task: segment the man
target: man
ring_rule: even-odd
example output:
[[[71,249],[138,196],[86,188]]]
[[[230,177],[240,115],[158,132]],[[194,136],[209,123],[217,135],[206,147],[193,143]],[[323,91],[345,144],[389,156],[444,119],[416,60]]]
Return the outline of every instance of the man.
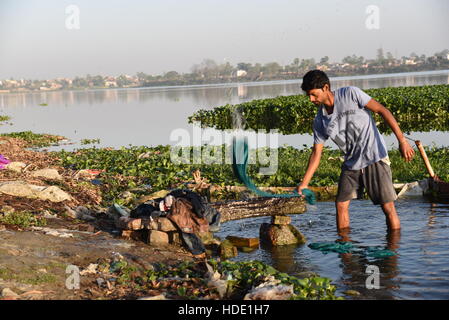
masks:
[[[397,122],[390,111],[357,87],[344,87],[331,92],[329,79],[325,73],[319,70],[313,70],[304,75],[301,87],[309,97],[311,102],[320,107],[313,123],[314,143],[307,169],[301,183],[297,187],[298,192],[307,187],[320,162],[324,142],[330,137],[344,153],[344,161],[339,181],[336,201],[337,227],[339,231],[349,228],[350,224],[349,215],[349,210],[350,201],[355,198],[356,191],[360,191],[364,187],[373,203],[381,205],[383,211],[386,217],[386,222],[389,230],[400,229],[400,221],[395,208],[394,202],[397,196],[393,186],[391,173],[386,145],[376,126],[374,119],[370,113],[375,112],[381,115],[398,139],[400,152],[405,161],[410,161],[414,155],[414,150],[406,140]]]

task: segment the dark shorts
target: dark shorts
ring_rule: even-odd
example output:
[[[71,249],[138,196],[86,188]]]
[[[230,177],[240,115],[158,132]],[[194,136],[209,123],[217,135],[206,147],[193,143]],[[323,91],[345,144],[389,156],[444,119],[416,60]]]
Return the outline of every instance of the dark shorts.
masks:
[[[336,201],[339,202],[347,201],[356,198],[360,199],[363,194],[363,189],[366,189],[368,195],[374,204],[382,204],[394,201],[398,198],[392,182],[392,176],[390,167],[388,164],[381,160],[363,169],[357,170],[349,170],[343,168],[339,180],[337,197]]]

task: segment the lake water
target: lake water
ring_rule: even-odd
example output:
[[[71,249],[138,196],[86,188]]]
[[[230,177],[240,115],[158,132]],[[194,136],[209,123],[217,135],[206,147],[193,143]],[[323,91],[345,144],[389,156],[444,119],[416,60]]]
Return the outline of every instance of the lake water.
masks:
[[[200,109],[208,109],[227,104],[235,104],[252,100],[301,93],[300,80],[280,81],[200,86],[124,89],[116,89],[0,94],[0,114],[12,116],[11,125],[0,126],[0,133],[30,130],[37,133],[47,133],[65,136],[76,144],[60,147],[68,150],[80,147],[80,139],[100,139],[99,147],[116,147],[132,145],[143,145],[152,146],[178,143],[179,139],[169,137],[178,129],[186,130],[188,136],[187,143],[196,144],[207,142],[208,138],[204,137],[194,138],[194,129],[187,121],[188,117]],[[439,71],[331,78],[333,88],[352,85],[365,89],[385,87],[445,84],[449,84],[449,70]],[[448,145],[449,141],[447,133],[438,132],[414,133],[413,138],[422,140],[424,144]],[[293,135],[287,136],[279,135],[278,145],[286,144],[297,147],[312,143],[311,135]],[[397,145],[394,136],[386,136],[387,145]],[[216,130],[204,130],[200,134],[216,133]],[[218,139],[209,144],[222,144]],[[46,102],[49,106],[39,106]]]
[[[348,289],[358,290],[361,294],[357,299],[449,299],[449,249],[449,206],[428,203],[421,198],[399,199],[397,206],[402,225],[401,235],[394,234],[387,236],[384,216],[380,208],[365,200],[354,201],[351,206],[351,232],[348,239],[343,239],[336,233],[334,204],[330,202],[321,202],[309,207],[305,214],[292,216],[292,222],[308,239],[307,244],[300,246],[289,246],[271,249],[261,248],[251,253],[240,253],[236,260],[261,260],[284,272],[297,275],[313,272],[332,279],[338,287],[337,295]],[[187,123],[187,118],[199,109],[209,109],[226,104],[234,104],[256,99],[296,94],[300,92],[300,80],[185,87],[96,90],[0,94],[0,114],[12,116],[12,125],[0,125],[0,132],[28,131],[64,135],[76,144],[56,148],[69,150],[80,147],[80,139],[100,139],[100,147],[116,147],[132,145],[144,145],[151,146],[171,144],[170,135],[177,129],[183,129],[190,134],[193,144],[193,127]],[[365,89],[398,86],[410,86],[449,83],[449,70],[441,71],[356,77],[331,78],[333,88],[352,85]],[[308,243],[336,240],[349,240],[360,246],[383,246],[394,250],[398,255],[382,259],[376,259],[358,254],[323,253],[309,248]],[[260,224],[269,221],[269,216],[224,223],[218,236],[236,235],[246,237],[258,237]],[[434,143],[439,146],[449,145],[448,132],[432,132],[427,133],[412,133],[412,137],[420,140],[427,145]],[[366,289],[365,282],[368,276],[365,272],[369,264],[380,268],[380,289]],[[279,144],[287,144],[297,147],[313,142],[310,135],[279,136]],[[387,145],[396,146],[394,137],[386,137]],[[49,106],[38,106],[46,102]]]
[[[336,230],[334,202],[319,202],[300,215],[291,215],[293,224],[308,239],[305,245],[282,246],[275,248],[261,248],[249,253],[240,253],[233,261],[258,260],[271,265],[280,271],[299,276],[306,276],[311,272],[330,278],[337,287],[337,295],[344,296],[343,292],[347,290],[356,290],[362,294],[356,297],[346,296],[347,299],[449,299],[449,250],[447,245],[449,241],[449,205],[433,204],[425,201],[420,197],[399,199],[396,204],[401,223],[402,232],[388,234],[383,213],[379,206],[375,206],[368,200],[352,200],[350,211],[351,229],[349,235],[339,236]],[[316,242],[333,242],[337,240],[352,241],[355,247],[376,246],[394,251],[397,255],[385,258],[373,258],[360,253],[342,254],[330,252],[324,255],[321,251],[309,249],[308,244]],[[229,235],[244,237],[259,237],[259,229],[262,222],[270,223],[270,217],[259,217],[248,219],[230,221],[222,224],[221,230],[215,234],[223,238]],[[366,289],[366,282],[369,275],[366,271],[368,266],[375,266],[379,268],[379,289]]]

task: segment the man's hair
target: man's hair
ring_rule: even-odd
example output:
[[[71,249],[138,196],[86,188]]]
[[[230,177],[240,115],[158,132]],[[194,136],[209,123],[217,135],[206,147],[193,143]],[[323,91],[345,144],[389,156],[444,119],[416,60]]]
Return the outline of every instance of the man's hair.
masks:
[[[328,77],[323,71],[319,70],[311,70],[304,75],[302,84],[301,85],[302,90],[306,92],[313,89],[322,89],[326,83],[327,84],[328,84],[330,88],[330,82]]]

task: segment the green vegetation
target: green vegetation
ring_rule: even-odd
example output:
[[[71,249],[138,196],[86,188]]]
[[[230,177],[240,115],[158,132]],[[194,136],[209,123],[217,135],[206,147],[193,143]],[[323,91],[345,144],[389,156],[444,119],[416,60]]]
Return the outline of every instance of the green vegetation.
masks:
[[[37,134],[30,131],[26,131],[22,132],[17,132],[1,134],[0,135],[1,136],[23,139],[27,143],[27,147],[45,147],[50,146],[59,142],[59,141],[64,139],[64,137],[54,135],[46,134]]]
[[[189,122],[201,122],[201,127],[212,127],[220,130],[232,129],[232,115],[234,111],[240,112],[245,120],[245,129],[266,130],[278,129],[281,134],[301,134],[312,133],[312,123],[317,111],[317,107],[311,103],[306,95],[292,95],[266,99],[256,100],[236,105],[228,105],[217,107],[212,110],[200,110],[189,117]],[[403,87],[364,90],[366,93],[385,106],[392,112],[404,132],[417,131],[447,131],[449,127],[449,85],[434,85],[430,86]],[[375,119],[381,132],[390,134],[390,130],[379,115],[375,114]]]
[[[9,116],[0,116],[0,125],[1,123],[1,122],[5,122],[10,120],[12,118]]]
[[[81,141],[81,145],[94,144],[98,144],[100,143],[100,139],[82,139]]]
[[[13,225],[23,228],[27,228],[33,226],[44,226],[48,223],[45,218],[37,216],[34,214],[27,211],[16,211],[18,212],[7,213],[9,214],[0,215],[0,223],[6,224]]]
[[[170,146],[159,146],[157,147],[139,147],[123,148],[116,150],[92,148],[78,150],[74,152],[63,151],[56,153],[62,166],[77,169],[101,169],[106,170],[97,178],[104,182],[101,186],[105,203],[116,202],[122,204],[126,204],[118,195],[125,190],[136,190],[152,192],[164,189],[180,187],[186,182],[193,181],[192,171],[199,168],[202,176],[208,179],[210,183],[217,185],[241,185],[234,176],[231,164],[174,164],[170,159]],[[264,167],[258,163],[248,165],[249,175],[258,186],[296,186],[305,171],[311,151],[311,148],[298,149],[288,146],[278,148],[278,167],[276,173],[272,175],[259,175],[259,168]],[[398,150],[390,150],[389,154],[392,165],[393,181],[398,182],[409,182],[422,179],[428,176],[423,162],[418,153],[411,162],[407,163],[402,159]],[[340,175],[342,160],[340,151],[325,147],[320,165],[311,182],[310,186],[326,186],[336,184]],[[449,181],[449,148],[426,147],[426,152],[435,171],[443,180]],[[225,153],[225,146],[218,146],[215,150],[221,149],[223,156]],[[250,153],[250,159],[254,158],[255,153],[253,149]],[[148,185],[152,186],[148,190]]]
[[[42,273],[38,271],[31,269],[21,270],[19,273],[18,270],[11,270],[7,268],[0,268],[0,278],[4,280],[12,280],[17,281],[24,284],[37,285],[48,283],[53,283],[58,279],[55,275],[51,273]]]
[[[276,281],[280,284],[293,285],[294,295],[291,299],[326,300],[344,299],[335,295],[336,288],[328,278],[316,277],[305,278],[301,279],[278,271],[270,266],[258,261],[247,261],[243,262],[221,261],[211,259],[206,261],[218,272],[226,278],[226,291],[225,298],[234,299],[242,299],[246,293],[256,286],[267,281]],[[118,284],[130,286],[142,292],[155,289],[167,291],[167,296],[188,299],[197,299],[213,295],[217,297],[216,289],[209,288],[204,276],[205,270],[201,263],[186,261],[174,265],[156,264],[154,269],[143,271],[130,265],[124,260],[111,263],[110,268],[103,268],[116,275]]]

